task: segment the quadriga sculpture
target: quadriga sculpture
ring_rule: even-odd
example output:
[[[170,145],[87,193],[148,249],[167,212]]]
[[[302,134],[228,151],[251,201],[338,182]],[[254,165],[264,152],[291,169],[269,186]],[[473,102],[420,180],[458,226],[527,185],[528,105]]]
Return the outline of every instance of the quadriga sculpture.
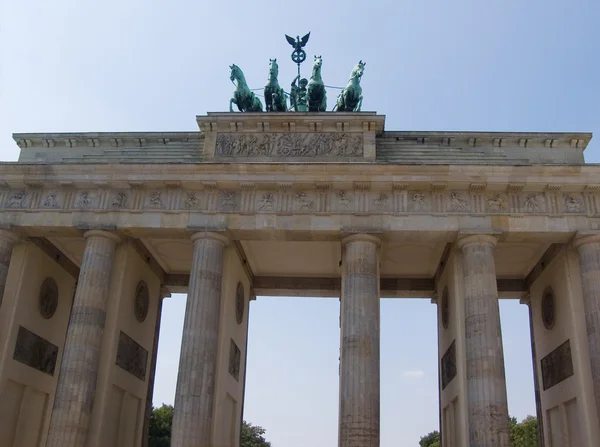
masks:
[[[236,104],[240,112],[263,112],[262,104],[258,97],[249,89],[242,71],[237,65],[234,64],[230,66],[231,71],[230,78],[236,87],[234,91],[233,96],[230,100],[230,112],[233,112],[233,104]]]
[[[308,112],[322,112],[326,110],[327,103],[325,86],[321,77],[322,60],[321,56],[315,56],[313,66],[312,73],[307,87],[308,105]]]
[[[283,88],[281,88],[278,82],[278,66],[276,58],[274,59],[270,59],[269,76],[268,80],[264,88],[264,92],[266,111],[284,112],[287,111],[286,97]]]
[[[353,69],[351,73],[350,78],[347,85],[338,96],[334,110],[342,112],[360,112],[362,105],[362,89],[360,85],[360,81],[363,74],[366,63],[361,60]]]

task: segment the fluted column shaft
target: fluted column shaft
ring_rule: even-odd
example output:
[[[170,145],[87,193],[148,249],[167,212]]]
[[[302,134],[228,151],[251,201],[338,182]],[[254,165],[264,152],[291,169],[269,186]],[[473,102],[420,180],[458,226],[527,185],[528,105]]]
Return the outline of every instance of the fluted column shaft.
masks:
[[[193,235],[194,249],[184,323],[181,353],[175,399],[171,447],[212,447],[213,415],[220,315],[221,287],[223,268],[224,251],[228,242],[226,238],[218,234],[201,232]]]
[[[49,430],[47,447],[85,447],[90,424],[95,394],[106,314],[107,299],[116,246],[120,239],[115,234],[103,231],[89,231],[85,233],[86,243],[68,328]]]
[[[339,447],[379,447],[380,443],[380,321],[378,248],[380,243],[378,238],[368,235],[352,235],[343,240],[341,311],[342,316],[341,333],[340,404],[339,427]]]
[[[586,235],[576,238],[575,245],[579,253],[582,288],[589,354],[591,365],[594,394],[597,412],[600,418],[600,234]]]
[[[0,306],[2,305],[4,290],[6,285],[9,267],[13,249],[19,239],[17,235],[10,231],[2,229],[0,229]]]
[[[496,238],[489,235],[470,235],[459,239],[458,245],[463,251],[464,266],[466,363],[470,447],[510,447],[509,422],[504,362],[494,256]]]

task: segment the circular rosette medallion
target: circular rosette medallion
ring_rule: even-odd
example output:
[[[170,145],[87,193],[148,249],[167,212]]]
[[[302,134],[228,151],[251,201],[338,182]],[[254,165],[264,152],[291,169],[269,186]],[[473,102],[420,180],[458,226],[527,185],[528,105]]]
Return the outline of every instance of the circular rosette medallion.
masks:
[[[544,292],[541,303],[541,314],[544,325],[548,330],[552,329],[554,325],[555,321],[555,296],[552,289],[548,287]]]
[[[149,307],[149,292],[148,287],[145,281],[140,281],[137,286],[135,294],[134,305],[134,311],[136,319],[140,322],[143,322],[146,318],[148,313]]]
[[[244,293],[244,288],[242,283],[238,283],[236,292],[235,311],[236,317],[236,321],[239,325],[242,323],[244,315],[245,304]]]
[[[39,309],[41,314],[43,318],[48,319],[52,317],[55,313],[58,305],[58,287],[54,279],[48,278],[44,280],[40,289],[39,302]]]

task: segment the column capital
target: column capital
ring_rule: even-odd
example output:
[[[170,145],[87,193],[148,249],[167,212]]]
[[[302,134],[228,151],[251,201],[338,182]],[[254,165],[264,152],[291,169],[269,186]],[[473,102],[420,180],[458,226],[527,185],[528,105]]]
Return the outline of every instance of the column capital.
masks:
[[[497,236],[493,234],[488,233],[474,234],[458,234],[457,244],[458,248],[462,249],[468,245],[476,244],[496,246],[498,241]]]
[[[343,246],[352,242],[356,242],[360,241],[373,243],[380,247],[381,243],[381,239],[377,236],[372,235],[368,234],[358,233],[356,234],[352,234],[344,237],[341,242]]]
[[[171,292],[167,286],[161,285],[159,291],[159,299],[170,298],[172,293]]]
[[[592,244],[600,244],[600,231],[596,231],[592,230],[593,231],[583,231],[577,232],[573,241],[573,246],[577,249],[585,245]]]
[[[120,243],[121,242],[121,238],[116,234],[112,232],[103,230],[89,230],[84,233],[83,236],[86,239],[93,237],[99,237],[108,239],[116,243]]]
[[[230,240],[226,235],[218,233],[205,231],[200,231],[193,234],[190,237],[193,243],[194,242],[199,239],[211,239],[220,242],[225,246],[229,245]]]
[[[18,242],[20,238],[20,236],[12,230],[0,228],[0,238],[9,240],[10,241],[14,243]]]
[[[523,305],[531,306],[531,296],[530,292],[528,292],[519,300],[520,304],[525,304]]]

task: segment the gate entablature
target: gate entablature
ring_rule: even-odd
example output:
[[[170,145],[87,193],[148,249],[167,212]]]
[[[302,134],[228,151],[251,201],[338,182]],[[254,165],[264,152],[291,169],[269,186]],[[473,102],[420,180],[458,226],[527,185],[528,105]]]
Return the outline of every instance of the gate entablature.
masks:
[[[383,134],[385,117],[374,112],[340,112],[336,113],[260,113],[210,113],[196,118],[201,131],[205,135],[204,150],[204,161],[233,161],[246,162],[250,161],[283,162],[340,162],[359,161],[374,162],[376,158],[376,136]]]

